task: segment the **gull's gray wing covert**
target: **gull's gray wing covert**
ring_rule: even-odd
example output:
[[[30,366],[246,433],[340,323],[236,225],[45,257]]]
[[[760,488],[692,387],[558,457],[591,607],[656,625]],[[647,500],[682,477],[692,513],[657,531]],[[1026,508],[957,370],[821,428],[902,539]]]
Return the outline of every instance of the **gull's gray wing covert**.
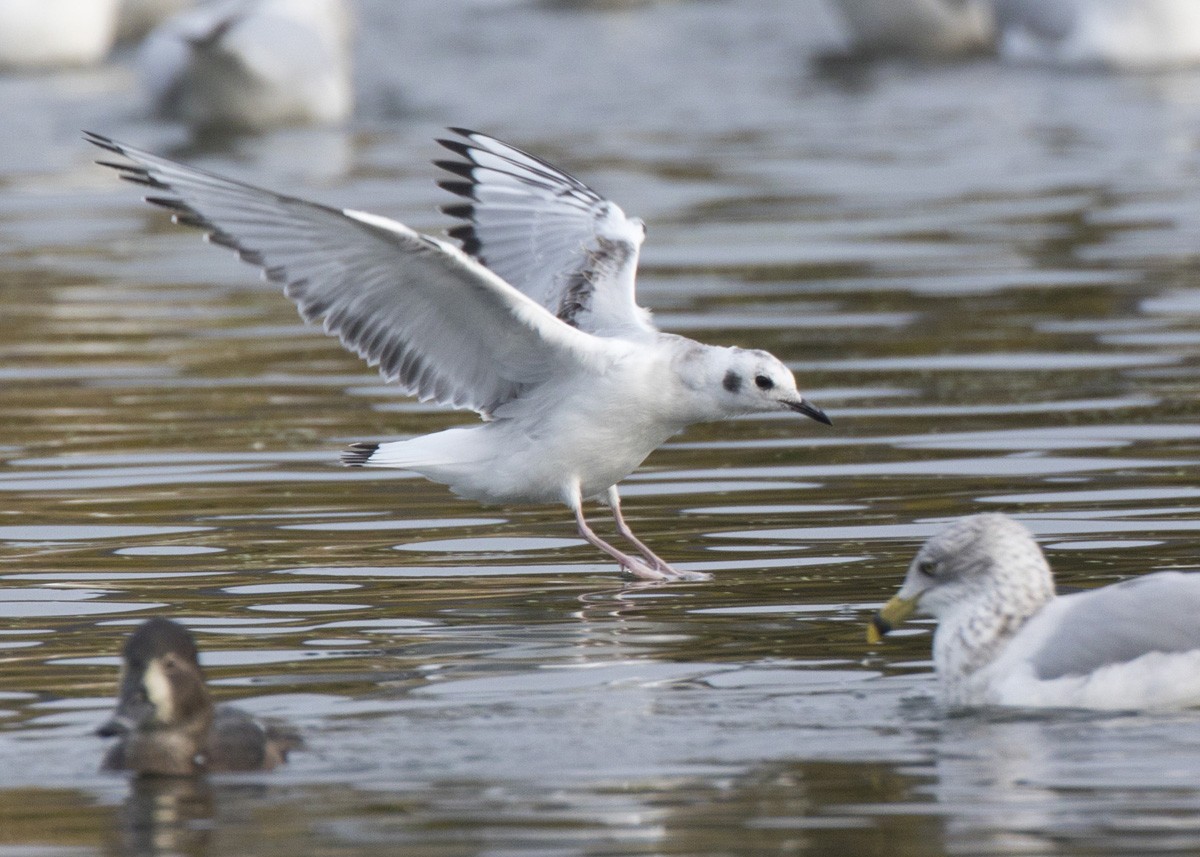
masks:
[[[466,252],[563,321],[582,330],[602,336],[639,337],[657,333],[648,311],[636,304],[635,281],[639,252],[645,233],[641,220],[628,218],[620,208],[568,174],[527,153],[478,132],[452,128],[463,140],[438,140],[461,159],[436,161],[436,165],[456,176],[438,184],[469,201],[443,207],[443,211],[467,222],[449,231]]]
[[[123,178],[153,189],[147,201],[172,211],[175,222],[206,229],[208,241],[234,249],[244,261],[262,268],[265,279],[281,284],[306,321],[323,320],[324,329],[409,394],[448,405],[474,409],[485,416],[552,375],[586,361],[600,344],[595,338],[564,323],[450,243],[422,235],[397,222],[363,212],[336,209],[231,180],[89,133],[88,142],[129,159],[132,163],[100,162],[119,171]]]
[[[1060,625],[1031,656],[1038,678],[1046,680],[1072,675],[1085,675],[1107,665],[1126,663],[1151,652],[1174,653],[1200,650],[1200,574],[1159,572],[1090,591],[1060,596],[1071,605],[1058,616]]]

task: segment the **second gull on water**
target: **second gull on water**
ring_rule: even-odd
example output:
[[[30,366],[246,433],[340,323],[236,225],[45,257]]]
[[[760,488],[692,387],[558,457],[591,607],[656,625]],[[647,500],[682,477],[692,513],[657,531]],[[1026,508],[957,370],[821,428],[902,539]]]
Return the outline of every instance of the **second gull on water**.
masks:
[[[994,705],[1039,708],[1131,709],[1200,706],[1200,573],[1156,572],[1092,590],[1057,596],[1049,564],[1026,527],[1003,514],[991,513],[962,518],[928,540],[913,560],[901,589],[873,619],[867,638],[872,644],[914,612],[932,616],[939,622],[933,640],[933,660],[943,700],[953,709]]]

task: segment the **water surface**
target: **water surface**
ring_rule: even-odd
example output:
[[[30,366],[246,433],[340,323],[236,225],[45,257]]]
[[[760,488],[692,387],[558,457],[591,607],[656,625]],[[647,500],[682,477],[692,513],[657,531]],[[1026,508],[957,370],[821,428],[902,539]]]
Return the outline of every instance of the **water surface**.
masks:
[[[1076,854],[1193,851],[1200,847],[1200,748],[1195,714],[944,717],[932,699],[928,624],[867,649],[864,620],[895,589],[917,544],[951,517],[997,509],[1021,517],[1042,540],[1063,584],[1093,586],[1159,568],[1195,568],[1200,506],[1196,373],[1200,342],[1200,76],[1190,73],[1122,77],[1002,67],[986,60],[945,67],[894,63],[828,72],[810,61],[828,25],[793,3],[666,3],[583,10],[512,4],[362,3],[359,116],[350,128],[206,142],[143,118],[122,67],[0,80],[9,125],[0,184],[0,664],[0,856],[112,854]],[[682,567],[713,572],[711,583],[636,587],[577,537],[563,508],[484,508],[407,474],[342,470],[336,454],[345,442],[419,434],[472,419],[409,402],[315,330],[252,271],[140,203],[77,139],[82,126],[294,193],[442,229],[432,139],[449,124],[483,127],[571,169],[649,224],[640,293],[664,328],[711,342],[766,347],[787,361],[835,428],[779,415],[694,427],[654,454],[624,486],[626,515],[643,538]],[[300,726],[310,747],[274,775],[136,784],[96,771],[105,743],[92,735],[114,694],[118,649],[132,625],[155,613],[177,617],[195,630],[217,696]]]

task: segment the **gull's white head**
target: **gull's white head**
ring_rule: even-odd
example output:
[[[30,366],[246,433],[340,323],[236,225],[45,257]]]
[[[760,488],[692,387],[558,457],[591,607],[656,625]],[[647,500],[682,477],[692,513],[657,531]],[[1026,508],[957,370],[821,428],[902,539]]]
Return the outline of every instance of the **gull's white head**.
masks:
[[[714,360],[706,380],[722,411],[728,415],[786,410],[797,412],[828,425],[833,424],[822,410],[803,397],[797,388],[794,375],[780,360],[765,351],[736,348],[715,348]]]
[[[1012,633],[1055,594],[1051,570],[1036,541],[1024,526],[1003,514],[989,513],[962,518],[929,539],[913,559],[901,589],[873,619],[868,639],[873,642],[913,613],[932,616],[944,624],[948,620],[980,621],[985,616],[1003,626],[996,633]]]

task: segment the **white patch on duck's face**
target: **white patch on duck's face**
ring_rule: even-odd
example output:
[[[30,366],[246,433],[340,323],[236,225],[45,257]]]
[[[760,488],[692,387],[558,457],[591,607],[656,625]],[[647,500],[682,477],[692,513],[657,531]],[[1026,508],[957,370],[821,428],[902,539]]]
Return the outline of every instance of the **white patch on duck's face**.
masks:
[[[156,719],[160,722],[165,724],[173,722],[175,712],[174,695],[172,685],[161,660],[155,658],[147,666],[143,674],[142,684],[148,698],[155,710]]]

